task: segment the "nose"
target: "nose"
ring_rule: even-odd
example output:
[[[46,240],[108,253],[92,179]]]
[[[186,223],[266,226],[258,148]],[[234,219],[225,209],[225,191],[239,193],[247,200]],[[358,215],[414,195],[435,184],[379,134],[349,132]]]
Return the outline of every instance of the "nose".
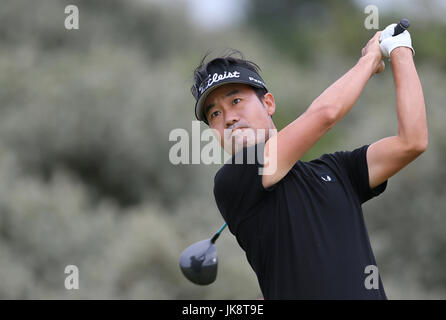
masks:
[[[225,114],[225,120],[226,128],[227,128],[240,120],[240,118],[236,112],[232,110],[227,110]]]

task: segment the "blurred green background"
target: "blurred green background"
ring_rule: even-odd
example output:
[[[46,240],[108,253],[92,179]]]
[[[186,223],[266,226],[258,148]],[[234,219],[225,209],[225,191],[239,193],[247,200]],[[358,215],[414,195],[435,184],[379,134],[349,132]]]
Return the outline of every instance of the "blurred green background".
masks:
[[[232,234],[226,230],[217,243],[219,255],[219,273],[216,283],[206,287],[195,286],[183,277],[178,266],[179,254],[191,243],[211,236],[223,222],[213,197],[213,178],[220,165],[172,165],[169,161],[169,132],[175,128],[185,128],[190,134],[194,102],[190,92],[193,70],[208,48],[218,55],[227,48],[236,48],[261,66],[263,77],[276,98],[277,108],[274,120],[279,130],[297,118],[320,93],[356,63],[362,48],[377,30],[366,30],[364,7],[373,3],[379,8],[379,29],[404,17],[409,18],[417,68],[424,88],[429,129],[429,146],[426,152],[390,180],[386,192],[363,206],[370,237],[386,292],[390,299],[446,299],[446,218],[444,206],[446,173],[445,90],[446,60],[446,1],[312,1],[122,0],[4,0],[0,7],[0,298],[7,299],[255,299],[261,295],[255,275]],[[355,106],[302,160],[310,160],[326,153],[355,148],[397,133],[395,94],[390,62],[386,62],[386,71],[372,78]],[[69,4],[78,5],[80,30],[64,29],[64,7]],[[66,290],[64,268],[71,263],[79,267],[79,290]]]

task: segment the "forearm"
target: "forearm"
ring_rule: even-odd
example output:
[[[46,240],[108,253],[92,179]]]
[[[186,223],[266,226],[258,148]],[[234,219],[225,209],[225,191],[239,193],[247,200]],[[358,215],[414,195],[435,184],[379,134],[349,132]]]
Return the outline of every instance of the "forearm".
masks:
[[[396,101],[398,120],[398,136],[409,145],[422,150],[426,148],[428,140],[428,135],[424,97],[421,84],[417,73],[413,59],[412,52],[409,48],[401,47],[392,51],[391,58],[395,84],[396,90]]]
[[[376,59],[370,56],[364,56],[359,59],[356,65],[324,91],[317,99],[315,99],[310,108],[314,108],[325,107],[329,109],[328,113],[330,114],[335,123],[346,115],[351,109],[358,99],[361,93],[368,81],[374,73],[376,69]]]

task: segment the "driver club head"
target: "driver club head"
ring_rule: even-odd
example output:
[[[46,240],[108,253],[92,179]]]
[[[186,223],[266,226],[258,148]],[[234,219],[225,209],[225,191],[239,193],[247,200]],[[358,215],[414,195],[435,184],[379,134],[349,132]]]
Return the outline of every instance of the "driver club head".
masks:
[[[195,243],[191,245],[183,251],[180,257],[180,267],[185,277],[192,282],[198,285],[208,285],[215,281],[217,274],[217,267],[218,263],[217,256],[217,251],[215,246],[211,239],[207,239]]]

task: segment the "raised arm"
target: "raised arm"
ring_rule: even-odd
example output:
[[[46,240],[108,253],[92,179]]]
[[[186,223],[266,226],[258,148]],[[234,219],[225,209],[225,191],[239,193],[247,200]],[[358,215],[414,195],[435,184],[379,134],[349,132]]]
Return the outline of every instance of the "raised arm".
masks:
[[[265,159],[276,159],[275,170],[273,174],[263,175],[262,180],[264,187],[272,186],[283,178],[300,158],[331,128],[343,117],[348,113],[356,102],[367,82],[374,73],[382,71],[383,67],[382,57],[379,46],[379,31],[367,44],[362,50],[362,56],[353,68],[352,68],[328,88],[317,98],[313,102],[303,114],[267,141],[265,145]],[[277,151],[275,156],[269,154],[269,149]],[[272,143],[276,143],[276,147],[269,148]]]
[[[370,187],[374,188],[399,171],[426,150],[428,143],[428,134],[425,105],[422,88],[415,66],[411,49],[406,47],[398,47],[391,52],[390,57],[391,58],[396,90],[396,101],[398,120],[398,135],[382,139],[370,145],[367,151],[367,160],[368,166]]]

